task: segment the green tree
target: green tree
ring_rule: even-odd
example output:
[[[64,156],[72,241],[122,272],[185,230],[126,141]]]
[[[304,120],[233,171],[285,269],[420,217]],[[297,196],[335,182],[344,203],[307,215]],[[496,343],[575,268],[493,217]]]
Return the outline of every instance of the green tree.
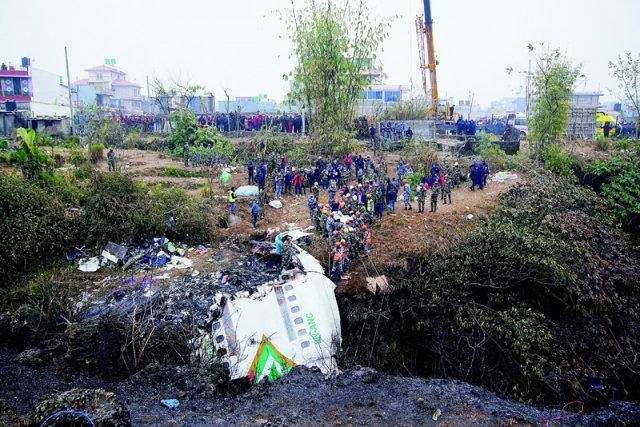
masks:
[[[545,144],[559,141],[565,132],[568,124],[568,114],[570,107],[570,98],[576,81],[580,74],[581,66],[575,66],[556,49],[550,52],[538,53],[530,43],[528,48],[534,55],[536,69],[533,75],[533,117],[529,125],[530,131],[530,139],[537,149],[538,155]]]
[[[616,62],[609,62],[609,67],[613,75],[618,81],[619,85],[619,89],[623,98],[629,106],[633,108],[636,115],[636,137],[640,137],[640,53],[635,58],[629,51],[623,56],[619,55]]]
[[[40,140],[36,135],[35,131],[31,129],[18,128],[17,133],[17,139],[19,144],[19,148],[16,152],[12,154],[12,161],[20,166],[24,177],[30,179],[35,179],[44,171],[49,164],[49,159],[40,149]]]
[[[306,0],[303,8],[297,10],[293,4],[289,14],[285,18],[294,47],[293,55],[297,62],[295,70],[284,76],[285,80],[293,79],[292,90],[289,96],[291,102],[297,102],[309,112],[309,130],[318,151],[326,153],[345,151],[352,134],[354,107],[362,92],[369,83],[363,71],[370,66],[387,35],[388,22],[377,21],[370,18],[371,14],[366,0],[348,0],[340,3],[329,0]]]

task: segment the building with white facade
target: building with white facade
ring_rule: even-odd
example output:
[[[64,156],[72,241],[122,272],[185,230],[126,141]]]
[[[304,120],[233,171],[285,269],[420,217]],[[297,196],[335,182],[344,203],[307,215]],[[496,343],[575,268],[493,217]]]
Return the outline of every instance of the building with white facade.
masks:
[[[125,72],[111,65],[104,64],[84,70],[89,74],[87,78],[76,81],[72,84],[78,89],[78,105],[94,105],[107,110],[111,110],[125,114],[143,114],[143,99],[141,91],[142,86],[134,82],[127,80]]]

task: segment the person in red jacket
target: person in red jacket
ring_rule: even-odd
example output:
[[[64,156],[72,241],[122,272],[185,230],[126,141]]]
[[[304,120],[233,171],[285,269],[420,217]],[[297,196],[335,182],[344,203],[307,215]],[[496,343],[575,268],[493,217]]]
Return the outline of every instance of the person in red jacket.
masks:
[[[296,197],[300,197],[302,194],[303,177],[301,173],[302,172],[297,172],[295,176],[293,178],[293,183]]]

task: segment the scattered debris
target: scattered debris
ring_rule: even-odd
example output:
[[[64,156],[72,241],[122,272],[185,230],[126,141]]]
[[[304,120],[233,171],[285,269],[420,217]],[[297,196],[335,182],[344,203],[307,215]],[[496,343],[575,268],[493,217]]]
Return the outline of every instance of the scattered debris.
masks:
[[[78,270],[85,272],[94,272],[98,270],[101,266],[100,259],[97,257],[93,257],[91,258],[85,259],[81,259],[79,262]]]
[[[279,209],[283,208],[283,205],[281,201],[277,200],[271,200],[273,201],[269,202],[269,206],[273,207],[271,208]]]
[[[116,244],[112,242],[108,242],[108,243],[104,245],[102,252],[102,256],[106,258],[110,261],[116,263],[119,261],[123,261],[127,253],[127,248],[123,246]]]
[[[432,420],[437,421],[438,419],[442,414],[442,412],[440,408],[438,408],[433,412],[432,416]]]
[[[118,401],[114,393],[99,389],[73,389],[57,394],[35,406],[30,417],[33,425],[44,425],[45,420],[50,420],[45,424],[49,427],[54,426],[86,425],[86,415],[92,421],[93,425],[100,426],[126,427],[131,425],[130,415],[124,404]],[[56,413],[61,413],[53,417]]]
[[[387,293],[389,289],[389,285],[386,276],[382,275],[374,278],[367,277],[367,290],[373,294],[378,294],[378,293],[382,294]]]
[[[180,269],[184,269],[189,268],[193,265],[193,261],[187,258],[178,256],[173,256],[169,262],[167,263],[166,270],[169,271],[175,268]]]
[[[279,278],[255,288],[253,292],[217,293],[215,297],[216,303],[212,308],[214,320],[209,333],[193,343],[198,347],[193,357],[205,362],[219,354],[228,365],[233,379],[247,377],[254,383],[265,377],[273,380],[287,373],[298,364],[317,368],[327,375],[337,368],[335,356],[341,341],[340,318],[334,292],[335,284],[325,276],[319,261],[299,247],[293,240],[299,267],[288,271]],[[295,233],[300,239],[306,237],[307,233]]]
[[[179,405],[179,401],[176,399],[163,399],[165,400],[161,400],[161,404],[166,407],[170,409],[174,409],[178,407]]]
[[[468,220],[472,220],[474,217],[474,215],[473,214],[469,214],[466,216]]]
[[[507,180],[516,180],[518,179],[518,175],[513,173],[507,172],[497,172],[491,179],[492,182],[495,182],[499,183],[504,182]]]

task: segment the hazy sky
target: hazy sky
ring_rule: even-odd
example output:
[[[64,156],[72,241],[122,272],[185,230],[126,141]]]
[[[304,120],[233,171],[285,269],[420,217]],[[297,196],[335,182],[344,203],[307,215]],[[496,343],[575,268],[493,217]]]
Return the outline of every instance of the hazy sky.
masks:
[[[290,0],[200,0],[27,0],[13,1],[3,0],[0,27],[3,37],[0,60],[17,64],[22,56],[34,58],[34,66],[64,75],[64,45],[69,47],[71,81],[87,76],[83,69],[103,63],[105,57],[116,58],[117,66],[128,72],[128,78],[145,86],[145,78],[179,76],[204,85],[221,101],[224,97],[223,89],[228,88],[231,98],[265,93],[280,101],[289,88],[281,76],[293,68],[293,61],[289,58],[290,46],[283,26],[274,11],[290,8]],[[470,91],[475,93],[475,102],[487,105],[491,100],[522,94],[523,76],[509,76],[504,69],[526,70],[528,63],[527,43],[545,42],[564,51],[574,62],[582,64],[586,80],[581,82],[579,90],[600,90],[611,100],[608,89],[616,87],[607,66],[609,60],[626,51],[640,52],[640,0],[457,0],[432,0],[440,94],[466,100]],[[381,17],[401,15],[391,29],[381,57],[389,83],[421,86],[414,20],[417,14],[422,14],[423,0],[370,0],[372,13]]]

